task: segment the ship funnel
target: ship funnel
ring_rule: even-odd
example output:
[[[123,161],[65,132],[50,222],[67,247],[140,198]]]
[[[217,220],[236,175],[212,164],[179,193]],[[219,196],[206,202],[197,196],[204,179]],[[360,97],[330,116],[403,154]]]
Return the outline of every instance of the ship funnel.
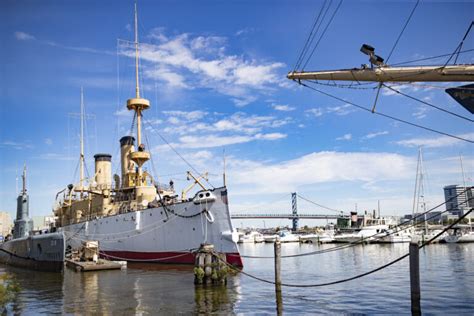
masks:
[[[95,180],[97,184],[97,189],[110,189],[112,184],[111,177],[111,154],[94,154],[95,162]]]
[[[134,172],[135,163],[132,160],[131,162],[130,155],[134,150],[134,143],[135,139],[131,136],[125,136],[120,139],[121,153],[121,159],[122,181],[122,187],[129,187],[128,175],[130,172]]]

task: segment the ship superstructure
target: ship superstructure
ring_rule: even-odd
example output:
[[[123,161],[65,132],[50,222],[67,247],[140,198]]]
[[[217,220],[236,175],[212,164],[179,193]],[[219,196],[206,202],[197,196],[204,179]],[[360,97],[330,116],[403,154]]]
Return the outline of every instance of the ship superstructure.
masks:
[[[139,81],[139,51],[137,27],[137,12],[135,6],[135,66],[136,92],[135,97],[127,100],[127,109],[134,112],[134,124],[136,122],[136,138],[130,135],[120,138],[120,154],[121,174],[112,176],[111,155],[102,153],[95,155],[95,166],[94,175],[85,186],[83,171],[84,155],[82,143],[80,157],[81,169],[80,182],[75,185],[71,184],[57,195],[57,205],[54,212],[57,217],[57,226],[66,234],[69,249],[79,248],[83,240],[99,240],[101,254],[109,258],[132,261],[151,261],[173,263],[194,263],[193,250],[199,248],[201,243],[212,243],[217,251],[226,253],[228,262],[239,266],[243,265],[236,244],[238,237],[232,228],[227,199],[227,187],[207,189],[199,179],[204,176],[195,176],[188,172],[188,178],[194,180],[193,185],[198,185],[202,188],[193,197],[187,198],[184,190],[181,198],[176,194],[172,185],[160,185],[142,166],[152,157],[142,142],[142,132],[141,128],[143,112],[150,107],[150,101],[141,97]],[[83,118],[83,101],[81,96],[81,122]]]

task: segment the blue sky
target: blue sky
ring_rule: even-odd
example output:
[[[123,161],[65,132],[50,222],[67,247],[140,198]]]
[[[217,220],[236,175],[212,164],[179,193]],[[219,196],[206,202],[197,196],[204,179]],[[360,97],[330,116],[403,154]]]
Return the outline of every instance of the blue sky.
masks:
[[[286,79],[286,73],[293,68],[323,1],[139,1],[139,31],[142,44],[141,77],[143,93],[153,104],[145,114],[145,127],[154,164],[146,167],[164,183],[173,178],[178,188],[186,186],[185,173],[189,168],[161,139],[157,133],[163,136],[198,170],[211,172],[210,182],[217,186],[222,184],[222,160],[224,147],[226,151],[228,184],[232,211],[290,210],[290,192],[296,191],[308,198],[335,209],[354,210],[375,209],[380,199],[382,214],[402,214],[411,211],[418,146],[423,145],[426,180],[426,199],[430,207],[443,200],[443,185],[463,183],[459,155],[463,156],[465,177],[470,185],[474,178],[474,148],[472,144],[402,124],[358,110],[350,105],[314,92]],[[133,1],[8,1],[0,3],[2,50],[0,109],[0,210],[15,212],[16,178],[25,162],[28,166],[32,216],[50,213],[56,191],[77,180],[79,120],[70,114],[80,112],[80,86],[84,87],[85,107],[90,117],[87,121],[86,150],[89,174],[93,172],[92,156],[103,151],[113,155],[113,172],[118,172],[119,138],[129,132],[133,115],[125,109],[126,100],[134,95],[133,61],[128,41],[133,40]],[[358,52],[362,43],[371,44],[382,57],[388,55],[415,1],[344,1],[305,70],[351,68],[368,62],[366,56]],[[474,3],[469,1],[421,1],[390,60],[394,63],[449,53],[455,49],[471,22]],[[473,123],[443,113],[384,89],[376,109],[411,122],[474,140]],[[444,88],[458,84],[438,84],[397,86],[404,92],[472,119],[471,115],[444,93]],[[370,108],[376,91],[346,89],[318,86],[324,91]],[[326,212],[300,200],[301,211]],[[473,52],[460,55],[458,63],[473,63]],[[465,41],[464,49],[474,48],[474,36],[472,32]],[[429,62],[444,63],[446,58]],[[332,1],[332,11],[339,1]]]

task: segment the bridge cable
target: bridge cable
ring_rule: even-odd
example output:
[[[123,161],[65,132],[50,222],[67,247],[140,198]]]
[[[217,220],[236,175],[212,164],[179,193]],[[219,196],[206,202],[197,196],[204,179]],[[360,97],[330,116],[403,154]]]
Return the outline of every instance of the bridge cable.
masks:
[[[444,132],[438,130],[407,121],[390,115],[379,112],[374,112],[370,109],[352,102],[336,96],[318,89],[314,87],[308,85],[300,81],[296,81],[301,85],[315,91],[340,101],[351,105],[365,111],[387,118],[409,125],[422,129],[453,138],[470,143],[474,143],[474,141],[461,137]]]
[[[290,287],[303,288],[316,287],[320,287],[338,284],[358,279],[384,269],[400,261],[409,256],[409,253],[406,254],[388,263],[367,272],[348,278],[330,282],[315,284],[295,284],[281,283],[281,286]],[[472,207],[471,209],[450,225],[444,229],[439,233],[418,247],[420,250],[427,245],[457,224],[462,220],[469,214],[474,210]],[[275,284],[275,282],[268,280],[255,276],[235,267],[224,260],[217,256],[221,262],[225,263],[228,267],[235,271],[239,272],[246,276],[259,281],[270,284]]]
[[[322,208],[332,211],[340,213],[342,213],[342,211],[330,208],[323,205],[322,205],[310,200],[309,199],[302,196],[298,193],[297,192],[297,196],[302,199],[310,203]]]

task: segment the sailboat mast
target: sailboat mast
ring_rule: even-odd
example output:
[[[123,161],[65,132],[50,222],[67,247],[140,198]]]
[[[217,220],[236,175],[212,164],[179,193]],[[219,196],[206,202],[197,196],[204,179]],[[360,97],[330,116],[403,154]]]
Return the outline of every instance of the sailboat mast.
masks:
[[[420,162],[421,150],[421,146],[419,149],[417,164],[416,174],[415,185],[413,203],[412,213],[413,227],[413,232],[416,226],[415,214],[415,210],[417,205],[417,201],[418,185],[418,181]]]
[[[139,65],[139,59],[138,40],[138,27],[137,8],[137,3],[135,3],[134,19],[135,33],[135,59],[136,87],[136,98],[140,98],[139,81],[139,75],[138,71]]]
[[[463,162],[461,154],[460,155],[460,161],[462,174],[464,191],[465,203],[467,203],[467,208],[469,208],[468,199],[467,189],[466,184],[464,171],[463,166]],[[471,219],[471,216],[469,216],[468,219],[469,228],[472,233]]]

